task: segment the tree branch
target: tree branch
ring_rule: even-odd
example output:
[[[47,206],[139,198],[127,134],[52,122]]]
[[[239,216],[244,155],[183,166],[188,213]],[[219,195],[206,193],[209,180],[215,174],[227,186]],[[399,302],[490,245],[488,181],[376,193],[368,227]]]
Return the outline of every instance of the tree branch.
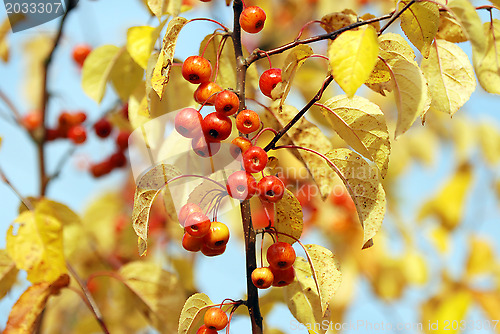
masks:
[[[257,267],[256,258],[256,235],[252,224],[250,203],[249,200],[244,200],[240,205],[245,244],[246,267],[247,287],[247,300],[245,303],[248,309],[252,327],[252,334],[262,334],[263,330],[262,317],[260,312],[258,290],[253,284],[251,278],[252,271]],[[239,97],[239,111],[245,109],[245,82],[246,72],[248,65],[243,55],[241,39],[241,28],[239,22],[239,18],[243,8],[243,4],[242,0],[234,0],[233,4],[234,22],[234,30],[231,36],[233,40],[234,49],[236,60],[236,86],[236,92]]]
[[[9,180],[4,172],[0,166],[0,177],[6,185],[8,185],[11,189],[18,197],[25,206],[30,210],[34,210],[34,207],[32,203],[24,197],[21,194],[17,189]]]

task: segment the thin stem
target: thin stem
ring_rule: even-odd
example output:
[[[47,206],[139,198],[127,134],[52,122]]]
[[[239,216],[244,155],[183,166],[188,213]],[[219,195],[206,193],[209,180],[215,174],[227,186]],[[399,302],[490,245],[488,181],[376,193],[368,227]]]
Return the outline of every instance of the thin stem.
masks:
[[[4,92],[0,90],[0,99],[3,100],[6,105],[11,111],[13,114],[15,119],[18,124],[21,124],[21,119],[22,119],[21,115],[19,111],[13,103]]]
[[[18,197],[29,210],[33,212],[34,208],[33,204],[29,200],[22,196],[20,192],[17,189],[9,180],[1,167],[0,168],[0,177],[4,183],[10,187],[11,189]]]
[[[105,334],[109,334],[109,332],[104,321],[101,313],[96,303],[87,287],[79,276],[69,262],[66,262],[66,265],[70,273],[76,281],[80,287],[86,300],[87,300],[88,304],[86,303],[96,319],[99,325]]]
[[[321,99],[323,93],[331,82],[333,81],[333,76],[329,75],[324,81],[322,86],[317,93],[295,116],[292,120],[281,129],[271,141],[264,149],[266,152],[274,148],[276,144],[290,129],[292,127],[300,120],[303,116],[315,103]]]
[[[215,20],[207,18],[197,18],[189,20],[186,24],[191,22],[198,21],[206,21],[214,23],[219,25],[220,26],[227,32],[229,31],[229,29],[221,23]]]
[[[364,21],[356,22],[352,24],[332,32],[315,36],[301,40],[295,40],[291,42],[270,50],[265,51],[257,49],[246,59],[247,66],[250,66],[254,62],[264,57],[273,55],[278,54],[293,48],[298,45],[308,44],[324,40],[330,39],[332,40],[336,38],[342,33],[349,30],[365,25],[391,18],[393,14],[389,14],[376,18],[371,19]]]
[[[405,7],[398,12],[395,12],[386,24],[380,29],[379,34],[380,35],[396,20],[412,5],[418,0],[411,0],[410,2],[405,5]]]

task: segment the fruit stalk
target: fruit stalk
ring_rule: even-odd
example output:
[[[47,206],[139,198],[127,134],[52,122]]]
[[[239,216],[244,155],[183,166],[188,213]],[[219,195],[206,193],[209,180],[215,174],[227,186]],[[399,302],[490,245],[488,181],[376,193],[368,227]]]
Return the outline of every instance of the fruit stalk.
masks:
[[[251,276],[253,270],[257,267],[256,256],[256,235],[252,225],[250,204],[249,200],[243,200],[240,205],[245,244],[246,267],[247,287],[247,300],[245,304],[248,308],[251,321],[253,334],[263,334],[262,316],[260,312],[258,291],[252,281]],[[245,81],[247,65],[243,53],[241,38],[241,30],[239,18],[243,10],[243,4],[242,0],[236,0],[233,2],[234,26],[232,36],[236,61],[236,92],[239,98],[239,105],[238,112],[245,109]]]

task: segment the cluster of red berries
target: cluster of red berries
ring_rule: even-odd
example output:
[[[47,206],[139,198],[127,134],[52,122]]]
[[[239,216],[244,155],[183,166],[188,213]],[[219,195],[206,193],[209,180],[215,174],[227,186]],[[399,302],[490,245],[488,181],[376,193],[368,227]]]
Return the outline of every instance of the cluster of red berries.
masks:
[[[223,254],[226,248],[226,245],[229,239],[229,229],[225,224],[215,221],[211,222],[209,218],[204,214],[202,210],[197,204],[191,203],[187,203],[179,210],[178,218],[180,223],[184,228],[185,232],[182,241],[183,248],[194,253],[200,251],[207,256],[215,256]]]
[[[225,312],[221,308],[217,307],[214,307],[207,310],[204,316],[204,323],[198,330],[195,334],[217,334],[219,330],[223,330],[227,326],[229,321],[227,316]]]
[[[71,113],[64,111],[59,115],[57,127],[54,129],[46,129],[46,140],[50,141],[58,139],[62,139],[66,138],[70,140],[76,145],[82,144],[86,141],[87,137],[87,132],[85,126],[82,124],[86,121],[87,117],[86,113],[81,111]]]
[[[291,245],[285,242],[276,242],[269,247],[266,255],[269,266],[267,267],[256,268],[252,273],[251,278],[253,283],[257,288],[266,289],[272,286],[280,287],[288,285],[294,281],[295,275],[295,271],[293,265],[295,261],[296,257],[295,251]]]
[[[130,135],[129,131],[122,130],[117,133],[115,140],[116,146],[115,152],[99,163],[93,163],[90,167],[90,171],[93,176],[97,178],[108,174],[117,168],[121,168],[126,166],[127,162],[125,154],[125,151],[128,147],[128,139]],[[94,124],[94,130],[96,135],[100,138],[108,138],[111,134],[113,130],[113,125],[105,116]]]

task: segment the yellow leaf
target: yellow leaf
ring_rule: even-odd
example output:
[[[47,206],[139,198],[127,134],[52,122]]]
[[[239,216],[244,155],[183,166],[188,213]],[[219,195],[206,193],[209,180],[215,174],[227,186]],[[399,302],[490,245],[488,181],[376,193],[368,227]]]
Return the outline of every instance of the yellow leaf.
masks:
[[[472,123],[469,119],[462,117],[455,117],[451,123],[452,127],[451,133],[453,142],[454,142],[457,159],[459,162],[463,162],[467,160],[471,155],[474,149],[477,147],[478,135],[477,129],[474,123]]]
[[[373,236],[377,233],[381,226],[384,217],[386,204],[385,192],[379,180],[377,171],[366,162],[361,156],[354,152],[347,149],[336,149],[327,153],[326,155],[334,165],[332,167],[342,180],[355,204],[360,221],[364,229],[363,248],[371,247]]]
[[[178,334],[194,334],[203,322],[204,311],[210,307],[214,305],[208,296],[202,293],[195,293],[187,299],[182,309],[181,314],[179,320]]]
[[[449,231],[444,228],[441,226],[437,226],[437,227],[433,229],[430,233],[430,239],[433,243],[437,250],[442,253],[447,253],[449,250],[450,242],[450,238]]]
[[[426,127],[422,127],[415,129],[410,135],[406,137],[407,143],[406,151],[417,161],[429,166],[432,164],[440,143],[434,131],[430,130]]]
[[[143,69],[134,61],[126,50],[123,50],[115,62],[109,75],[112,84],[116,92],[122,101],[127,101],[129,97],[134,91],[138,84],[142,83],[142,80],[144,73]]]
[[[354,95],[356,91],[369,77],[377,61],[379,51],[376,30],[372,27],[367,25],[366,29],[362,29],[354,31],[347,31],[343,33],[331,43],[328,50],[328,54],[333,75],[335,80],[350,98]]]
[[[474,300],[479,304],[482,309],[486,314],[488,319],[496,320],[500,318],[500,292],[496,291],[490,291],[486,292],[478,291],[474,291],[472,292]],[[498,326],[496,327],[496,334],[499,331]]]
[[[288,144],[293,143],[294,145],[312,149],[321,153],[325,153],[333,147],[330,141],[317,126],[311,123],[304,118],[301,118],[287,133],[279,143]],[[334,186],[334,184],[330,177],[329,169],[324,168],[325,164],[324,160],[315,154],[300,150],[297,152],[293,152],[295,156],[304,163],[318,187],[323,199],[330,194]],[[299,111],[292,106],[284,105],[280,108],[277,106],[279,102],[275,101],[271,107],[271,109],[264,114],[264,118],[271,122],[270,126],[273,126],[279,130],[289,122]]]
[[[143,69],[147,69],[147,64],[160,33],[167,21],[168,20],[164,20],[159,26],[155,28],[150,26],[138,26],[129,28],[127,32],[127,50],[130,55],[135,62],[140,65]]]
[[[17,277],[18,270],[13,260],[8,255],[6,250],[0,249],[0,299],[4,297],[10,290],[16,281]]]
[[[382,178],[386,177],[389,162],[390,146],[389,135],[384,115],[377,105],[364,98],[356,96],[350,99],[345,96],[337,96],[323,103],[328,109],[322,108],[323,115],[326,117],[339,136],[351,147],[356,151],[368,159],[375,162],[381,174]]]
[[[429,50],[438,29],[439,21],[439,8],[437,4],[428,2],[416,2],[407,10],[401,15],[401,28],[405,34],[415,47],[420,50],[424,58],[427,58],[429,54]],[[408,1],[401,1],[399,4],[400,10],[410,2]]]
[[[273,89],[272,94],[273,99],[280,98],[280,106],[283,105],[290,91],[295,75],[299,69],[309,56],[313,54],[312,48],[306,45],[299,45],[292,49],[287,56],[284,62],[284,65],[282,69],[282,81]]]
[[[335,31],[355,23],[358,19],[357,15],[352,9],[346,9],[341,12],[336,12],[325,15],[321,19],[321,27],[328,33]]]
[[[493,24],[487,23],[484,24],[484,33],[487,37],[487,44],[484,52],[473,52],[473,59],[474,67],[480,84],[488,93],[500,94],[500,55],[499,51],[500,47],[500,20],[494,18]]]
[[[91,98],[98,103],[102,101],[106,88],[106,84],[108,80],[115,63],[120,56],[123,50],[116,46],[112,45],[104,45],[92,51],[85,60],[82,70],[82,87],[85,93]]]
[[[40,109],[43,98],[43,92],[42,85],[44,78],[44,63],[53,46],[53,35],[43,34],[38,34],[37,36],[28,40],[23,46],[22,56],[26,57],[27,61],[24,65],[24,70],[23,87],[22,91],[24,96],[28,99],[31,109]]]
[[[319,290],[319,297],[321,304],[322,315],[325,316],[334,296],[335,292],[339,287],[341,283],[342,277],[337,260],[335,259],[335,255],[329,250],[321,246],[313,244],[305,245],[305,247],[311,262],[311,270],[315,281]]]
[[[401,270],[405,276],[407,281],[414,284],[423,285],[428,281],[429,275],[428,271],[428,267],[423,255],[414,250],[406,253],[403,257],[400,262]]]
[[[479,142],[482,152],[484,158],[488,163],[492,165],[496,165],[500,160],[500,129],[491,122],[487,123],[483,123],[479,124],[477,128],[477,132],[479,136]]]
[[[476,87],[476,81],[473,68],[471,63],[464,51],[459,46],[444,40],[436,40],[431,48],[427,59],[423,59],[421,65],[422,70],[429,84],[429,91],[432,98],[431,107],[451,115],[458,111],[467,101]]]
[[[379,37],[379,43],[380,49],[384,51],[389,52],[392,56],[385,60],[390,63],[394,58],[394,60],[398,57],[402,57],[409,61],[413,61],[415,58],[415,54],[412,48],[404,38],[404,37],[398,34],[392,33],[385,33]]]
[[[466,275],[471,276],[491,273],[494,267],[495,263],[495,254],[491,244],[486,241],[487,240],[482,240],[477,237],[473,236],[468,240],[469,244],[469,255],[467,259],[466,266]]]
[[[486,39],[482,27],[482,23],[480,18],[475,8],[469,0],[453,0],[449,2],[448,6],[451,10],[456,16],[463,29],[467,35],[468,39],[471,43],[473,49],[473,53],[479,52],[480,53],[484,52],[486,45]]]
[[[298,239],[300,238],[303,228],[303,217],[302,208],[299,201],[297,199],[287,188],[282,199],[275,203],[276,214],[275,227],[277,231],[288,234]],[[292,244],[296,241],[292,238],[282,235],[278,235],[277,237],[279,241],[286,242]]]
[[[174,177],[181,175],[181,172],[174,166],[165,164],[161,164],[154,167],[144,174],[138,179],[134,199],[134,205],[132,215],[133,226],[136,233],[139,238],[139,253],[141,256],[145,255],[147,248],[148,223],[151,206],[158,193],[167,185],[168,181]]]
[[[63,274],[67,272],[63,251],[62,227],[61,222],[50,216],[37,212],[27,211],[20,214],[9,228],[7,234],[6,246],[8,254],[14,261],[17,267],[27,271],[27,278],[31,283],[48,282],[53,281]],[[14,228],[18,229],[14,234]]]
[[[53,282],[42,282],[34,284],[25,291],[11,309],[7,323],[5,328],[2,334],[30,334],[35,332],[38,318],[44,309],[50,296],[59,294],[61,289],[69,285],[70,280],[68,275],[63,274]]]
[[[147,0],[148,7],[155,16],[160,20],[163,15],[169,14],[175,17],[180,13],[182,4],[182,0]]]
[[[330,310],[323,316],[320,299],[316,285],[312,275],[311,268],[308,261],[301,257],[297,257],[293,266],[295,270],[295,280],[284,288],[284,298],[291,313],[300,323],[307,327],[308,326],[312,327],[315,324],[321,324],[324,319],[328,319],[329,317]],[[324,334],[327,330],[320,328],[316,328],[316,333]]]
[[[137,306],[156,329],[163,333],[174,333],[177,327],[177,322],[186,296],[184,291],[176,276],[168,271],[162,269],[160,265],[156,263],[142,262],[131,262],[121,267],[119,273],[125,284],[134,294],[137,298]]]
[[[465,200],[472,182],[472,167],[468,164],[462,164],[435,197],[426,202],[421,208],[418,216],[418,220],[422,220],[429,216],[436,216],[442,227],[448,230],[453,230],[460,222],[462,218],[465,206]]]
[[[181,30],[188,21],[188,20],[182,17],[174,17],[169,23],[167,27],[166,33],[163,39],[163,45],[157,62],[153,70],[151,83],[152,87],[161,100],[163,98],[164,90],[169,80],[170,71],[172,67],[176,44],[178,36]]]
[[[46,215],[51,216],[60,222],[64,226],[74,224],[81,224],[82,222],[79,216],[71,209],[67,206],[61,203],[45,198],[38,199],[33,197],[28,197],[28,200],[36,207],[36,212],[42,214]],[[24,204],[21,204],[19,208],[19,213],[21,213],[28,210]]]
[[[392,258],[387,258],[381,263],[372,280],[371,281],[375,294],[383,300],[393,300],[401,297],[403,293],[404,289],[407,284],[406,280],[406,276],[402,269],[401,262]]]
[[[453,43],[458,43],[467,41],[467,37],[462,27],[455,17],[447,11],[440,11],[440,23],[437,34],[436,33],[436,38],[446,40]]]
[[[7,37],[8,34],[11,29],[10,23],[9,21],[9,17],[6,17],[0,26],[0,58],[6,63],[9,59],[9,47]]]

